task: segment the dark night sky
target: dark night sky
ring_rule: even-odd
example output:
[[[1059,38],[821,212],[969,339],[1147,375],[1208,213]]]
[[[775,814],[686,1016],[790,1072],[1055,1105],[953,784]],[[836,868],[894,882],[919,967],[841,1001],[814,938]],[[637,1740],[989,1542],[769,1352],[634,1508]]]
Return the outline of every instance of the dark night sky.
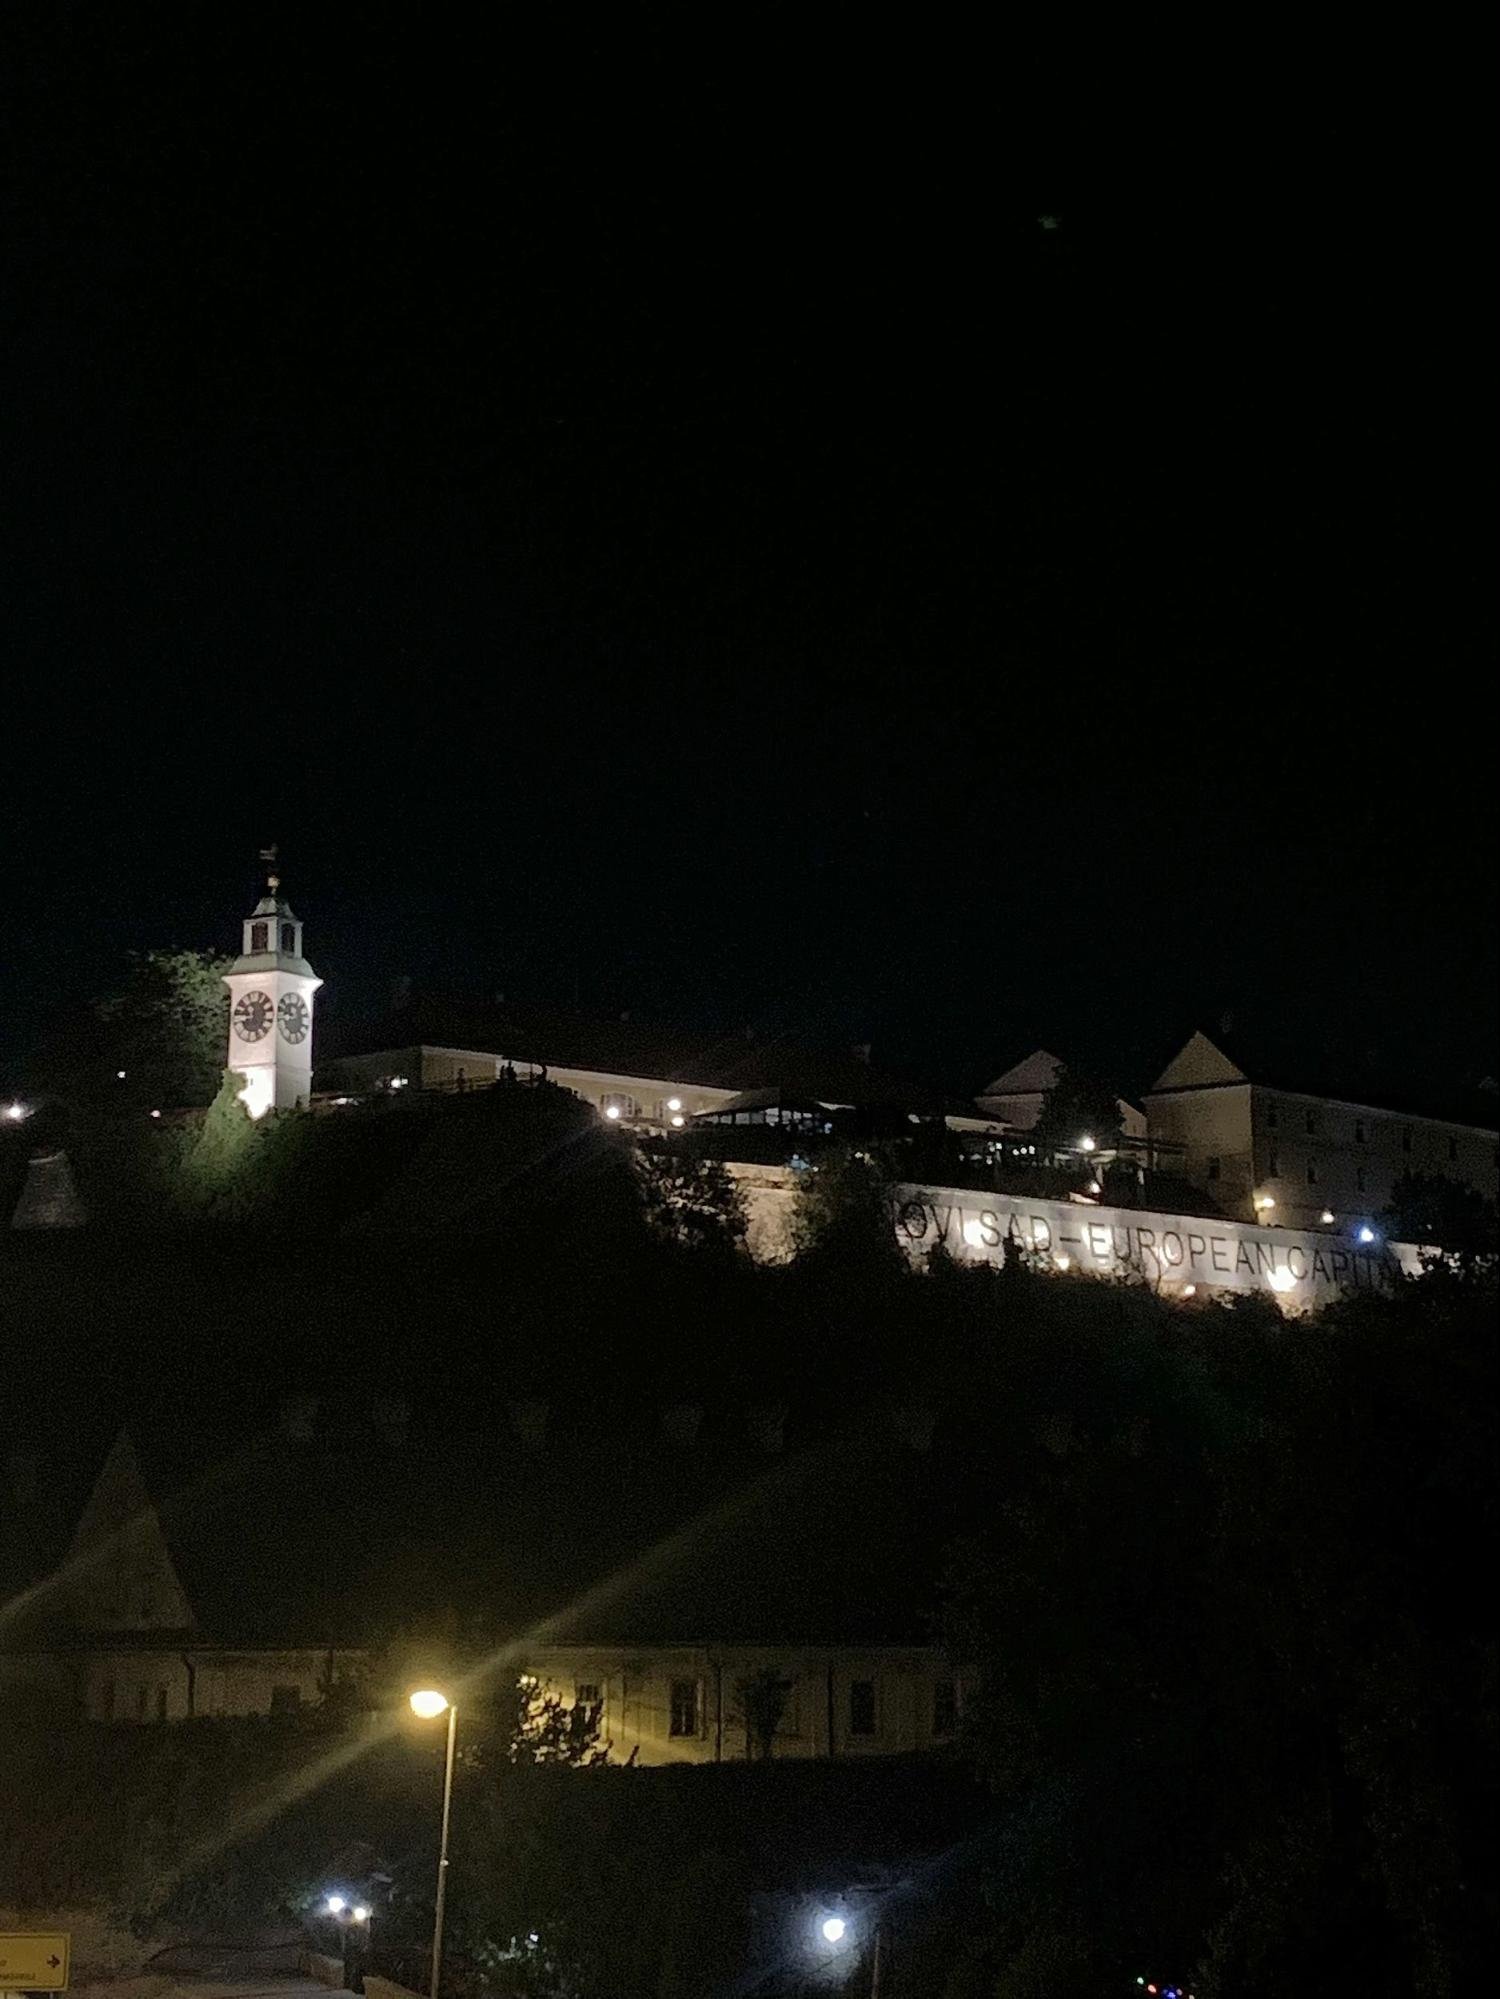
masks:
[[[232,941],[262,841],[275,837],[331,1003],[350,1012],[397,975],[703,1022],[805,1025],[983,1070],[1039,1040],[1132,1070],[1223,1009],[1436,1078],[1494,1070],[1493,718],[1480,359],[1488,339],[1486,179],[1464,51],[1168,48],[1027,50],[966,44],[915,14],[898,40],[856,14],[817,45],[803,10],[769,7],[704,37],[704,14],[532,10],[531,41],[413,12],[352,11],[321,46],[305,10],[47,7],[12,13],[3,90],[23,169],[4,210],[2,618],[7,658],[5,1040],[20,1043],[55,1001],[100,988],[128,948]]]

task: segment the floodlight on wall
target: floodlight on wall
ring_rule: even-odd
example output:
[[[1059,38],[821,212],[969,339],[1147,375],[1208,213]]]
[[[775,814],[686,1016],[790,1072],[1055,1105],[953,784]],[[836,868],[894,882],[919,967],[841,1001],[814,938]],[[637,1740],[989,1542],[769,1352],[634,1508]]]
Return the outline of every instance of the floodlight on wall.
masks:
[[[1272,1291],[1278,1294],[1287,1294],[1295,1288],[1297,1279],[1289,1268],[1272,1269],[1268,1274],[1267,1281]]]
[[[1333,1212],[1325,1208],[1321,1213],[1320,1218],[1321,1225],[1330,1225],[1334,1223],[1336,1218]]]
[[[245,1073],[244,1086],[237,1094],[251,1120],[257,1120],[272,1108],[274,1096],[274,1076],[269,1068],[261,1068]]]
[[[667,1100],[667,1109],[671,1112],[680,1112],[682,1109],[682,1102],[680,1098],[674,1096]]]

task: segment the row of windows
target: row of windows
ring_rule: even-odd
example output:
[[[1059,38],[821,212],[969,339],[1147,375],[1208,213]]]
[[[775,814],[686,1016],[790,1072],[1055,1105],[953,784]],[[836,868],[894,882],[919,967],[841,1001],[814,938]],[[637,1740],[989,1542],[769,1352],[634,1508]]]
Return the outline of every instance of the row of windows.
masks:
[[[169,1713],[169,1688],[164,1685],[150,1686],[138,1683],[132,1688],[119,1688],[113,1679],[106,1679],[100,1686],[98,1699],[100,1717],[105,1720],[166,1721]],[[272,1715],[296,1713],[301,1707],[301,1691],[297,1685],[274,1685],[271,1690],[269,1711]]]
[[[1319,1174],[1317,1162],[1310,1159],[1305,1164],[1305,1179],[1309,1186],[1319,1185]],[[1278,1178],[1281,1170],[1279,1155],[1274,1150],[1267,1156],[1267,1177]],[[1361,1165],[1356,1168],[1355,1177],[1356,1190],[1360,1192],[1368,1191],[1366,1167]],[[1216,1172],[1210,1171],[1210,1178],[1218,1177]],[[1211,1168],[1217,1165],[1218,1161],[1210,1161]]]
[[[696,1738],[702,1733],[703,1722],[700,1681],[690,1677],[671,1681],[668,1735],[674,1738]],[[847,1691],[847,1731],[850,1737],[872,1738],[879,1734],[876,1680],[867,1678],[850,1680]],[[953,1680],[939,1680],[933,1685],[932,1732],[935,1737],[947,1737],[956,1733],[958,1718],[957,1686]],[[580,1703],[595,1704],[599,1698],[598,1685],[579,1685],[576,1696]]]
[[[1273,1103],[1266,1108],[1265,1123],[1267,1131],[1276,1132],[1281,1128],[1278,1107]],[[1304,1130],[1307,1135],[1314,1136],[1319,1133],[1319,1114],[1309,1109],[1304,1115]],[[1366,1144],[1369,1138],[1369,1125],[1366,1119],[1357,1119],[1354,1126],[1354,1141],[1358,1144]],[[1413,1133],[1410,1127],[1402,1127],[1400,1134],[1400,1146],[1403,1153],[1410,1154],[1413,1150]],[[1458,1138],[1450,1135],[1447,1141],[1447,1156],[1450,1163],[1458,1160]]]
[[[269,947],[269,926],[267,922],[260,921],[251,923],[251,953],[264,953]],[[291,955],[295,953],[296,932],[293,924],[285,923],[280,926],[280,948],[283,953]]]

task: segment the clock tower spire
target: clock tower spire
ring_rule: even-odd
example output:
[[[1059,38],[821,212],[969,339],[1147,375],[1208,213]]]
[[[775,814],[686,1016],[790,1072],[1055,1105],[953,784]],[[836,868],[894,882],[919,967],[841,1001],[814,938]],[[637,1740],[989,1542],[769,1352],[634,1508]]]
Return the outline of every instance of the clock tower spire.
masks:
[[[313,998],[322,983],[303,956],[302,924],[280,893],[276,846],[262,850],[261,859],[268,867],[266,892],[243,923],[242,949],[224,977],[231,997],[227,1066],[244,1079],[241,1096],[252,1118],[267,1111],[306,1107],[311,1095]]]

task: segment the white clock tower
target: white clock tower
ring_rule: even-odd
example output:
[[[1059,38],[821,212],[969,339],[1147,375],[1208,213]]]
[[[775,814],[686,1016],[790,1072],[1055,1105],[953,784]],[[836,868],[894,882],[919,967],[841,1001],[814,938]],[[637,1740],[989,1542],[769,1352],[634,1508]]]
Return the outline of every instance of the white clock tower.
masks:
[[[245,1079],[241,1095],[252,1118],[268,1111],[305,1107],[311,1098],[313,997],[322,983],[302,955],[302,925],[280,894],[273,847],[262,856],[272,864],[265,893],[243,925],[242,951],[224,977],[231,996],[227,1067]]]

